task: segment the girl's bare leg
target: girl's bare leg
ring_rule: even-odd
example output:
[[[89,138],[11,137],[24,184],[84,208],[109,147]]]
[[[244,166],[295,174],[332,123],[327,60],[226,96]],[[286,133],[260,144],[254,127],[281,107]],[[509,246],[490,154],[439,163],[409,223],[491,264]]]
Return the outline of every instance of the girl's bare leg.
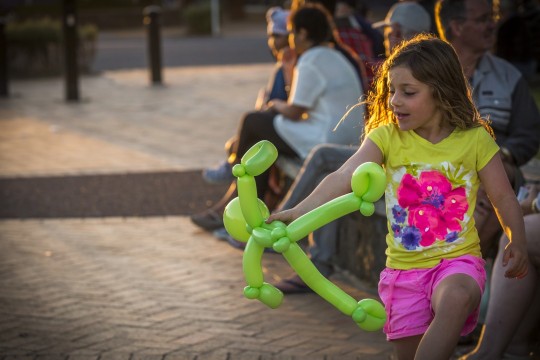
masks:
[[[414,360],[417,349],[423,335],[418,335],[395,340],[393,340],[392,343],[395,348],[395,352],[398,360]]]
[[[470,276],[463,274],[454,274],[441,281],[434,291],[431,301],[432,307],[435,314],[434,318],[428,329],[422,338],[418,347],[415,360],[448,360],[451,356],[458,342],[463,327],[467,318],[479,305],[481,297],[481,291],[476,281]]]

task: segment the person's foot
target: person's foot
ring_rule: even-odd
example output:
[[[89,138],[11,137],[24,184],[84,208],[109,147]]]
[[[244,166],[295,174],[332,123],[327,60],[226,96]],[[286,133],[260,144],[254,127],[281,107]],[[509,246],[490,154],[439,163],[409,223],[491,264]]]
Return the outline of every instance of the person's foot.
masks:
[[[226,241],[233,247],[242,250],[244,250],[246,246],[246,243],[244,242],[239,241],[235,239],[229,235],[228,239]]]
[[[227,241],[231,237],[227,231],[224,227],[221,227],[213,231],[213,236],[220,240]]]
[[[225,241],[234,247],[241,250],[245,249],[246,243],[237,240],[232,237],[223,226],[213,231],[213,234],[217,239]]]
[[[220,228],[224,227],[223,219],[222,215],[218,214],[215,210],[210,209],[201,213],[195,214],[190,216],[191,221],[196,225],[205,230],[210,231]]]
[[[295,275],[288,278],[282,280],[278,283],[273,285],[285,294],[292,294],[309,293],[314,291],[297,275]]]
[[[232,166],[229,162],[225,161],[214,168],[208,168],[203,170],[202,176],[204,180],[208,183],[213,184],[217,184],[231,182],[235,179],[232,173]]]

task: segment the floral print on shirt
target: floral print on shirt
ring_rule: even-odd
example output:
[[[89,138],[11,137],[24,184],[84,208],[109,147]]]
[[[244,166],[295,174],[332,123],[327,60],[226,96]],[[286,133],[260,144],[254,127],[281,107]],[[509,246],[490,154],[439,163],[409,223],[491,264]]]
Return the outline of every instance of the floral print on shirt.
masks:
[[[465,187],[452,188],[451,182],[437,170],[423,171],[417,178],[408,173],[404,175],[397,189],[397,204],[393,206],[391,227],[394,237],[406,250],[415,250],[433,245],[436,241],[453,242],[457,239],[462,227],[461,223],[468,209]]]

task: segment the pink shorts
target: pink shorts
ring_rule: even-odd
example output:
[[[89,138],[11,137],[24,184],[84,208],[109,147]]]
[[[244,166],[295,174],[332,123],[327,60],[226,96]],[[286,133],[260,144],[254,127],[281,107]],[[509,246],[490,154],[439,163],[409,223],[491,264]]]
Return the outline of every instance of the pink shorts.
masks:
[[[437,266],[427,269],[398,270],[387,268],[381,272],[378,288],[380,297],[384,303],[387,316],[387,321],[383,330],[387,336],[387,340],[395,340],[401,338],[424,334],[435,316],[431,307],[431,297],[434,290],[441,281],[452,274],[466,274],[475,279],[483,294],[486,278],[484,266],[486,262],[482,259],[468,254],[454,259],[443,259]],[[463,336],[473,331],[477,323],[479,307],[467,319],[461,334]]]

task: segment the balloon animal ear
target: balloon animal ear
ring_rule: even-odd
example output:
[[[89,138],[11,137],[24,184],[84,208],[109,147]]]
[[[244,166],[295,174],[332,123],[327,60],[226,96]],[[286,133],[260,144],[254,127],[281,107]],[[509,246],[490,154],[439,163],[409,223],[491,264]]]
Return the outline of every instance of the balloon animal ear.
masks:
[[[268,169],[277,160],[278,154],[277,149],[270,141],[263,140],[251,147],[241,159],[241,164],[244,168],[246,173],[252,176],[257,176],[261,174]]]

